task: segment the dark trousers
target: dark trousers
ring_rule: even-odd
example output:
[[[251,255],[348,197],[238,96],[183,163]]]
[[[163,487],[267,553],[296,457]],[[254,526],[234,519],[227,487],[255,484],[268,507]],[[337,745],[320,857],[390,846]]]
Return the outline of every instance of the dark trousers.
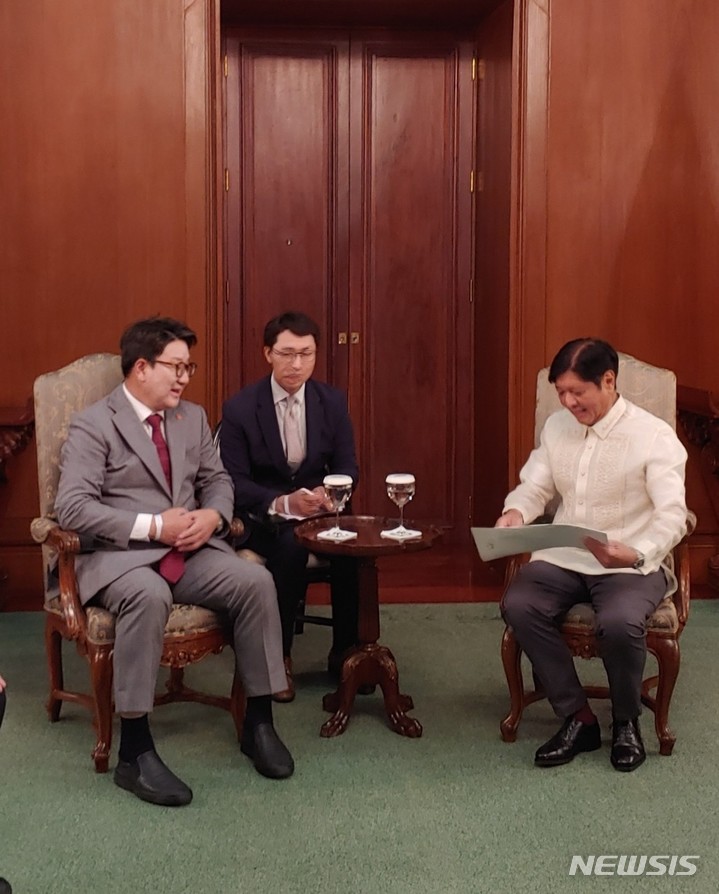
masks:
[[[1,727],[5,711],[6,703],[6,694],[4,690],[0,692],[0,725]]]
[[[305,598],[307,587],[306,567],[309,551],[299,544],[294,535],[295,524],[291,522],[282,522],[276,525],[253,527],[248,540],[242,545],[265,557],[267,570],[272,574],[276,588],[281,623],[284,655],[288,657],[291,653],[296,616],[299,604]],[[358,564],[356,560],[348,557],[333,557],[330,561],[330,580],[333,628],[332,652],[341,653],[357,642],[358,608]]]
[[[591,603],[596,614],[596,633],[599,649],[607,673],[614,719],[624,722],[641,714],[641,682],[646,659],[646,619],[653,613],[665,594],[666,581],[662,570],[645,575],[623,573],[586,575],[564,569],[546,562],[534,561],[523,565],[504,596],[502,613],[529,659],[557,715],[565,719],[585,705],[586,698],[576,672],[572,655],[560,633],[561,618],[573,605],[582,602]]]

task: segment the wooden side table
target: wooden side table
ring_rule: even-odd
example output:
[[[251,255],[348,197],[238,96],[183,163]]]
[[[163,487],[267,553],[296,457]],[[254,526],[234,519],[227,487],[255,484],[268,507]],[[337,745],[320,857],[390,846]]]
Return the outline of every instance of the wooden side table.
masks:
[[[314,553],[330,556],[349,556],[357,559],[359,567],[359,643],[345,654],[338,689],[323,697],[323,708],[333,716],[321,726],[320,736],[332,737],[342,734],[347,727],[358,687],[379,685],[383,692],[385,709],[391,728],[400,735],[416,738],[422,735],[422,723],[406,714],[413,708],[412,697],[399,693],[397,665],[392,652],[378,642],[380,631],[378,585],[376,561],[380,556],[399,555],[429,548],[442,533],[436,526],[413,521],[406,524],[422,532],[420,537],[402,542],[381,537],[381,531],[396,526],[396,520],[370,516],[341,516],[341,528],[358,533],[357,538],[339,543],[318,539],[316,535],[334,526],[334,515],[301,522],[295,529],[295,535],[301,544]]]

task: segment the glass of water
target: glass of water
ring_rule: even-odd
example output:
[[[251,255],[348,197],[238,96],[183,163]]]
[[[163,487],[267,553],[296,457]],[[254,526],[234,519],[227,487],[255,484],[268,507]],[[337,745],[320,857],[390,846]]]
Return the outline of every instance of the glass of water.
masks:
[[[400,513],[399,525],[395,528],[381,532],[381,536],[399,540],[403,540],[422,536],[421,531],[406,528],[404,524],[404,506],[413,499],[415,492],[415,476],[408,473],[394,473],[387,475],[385,480],[388,497],[398,506]]]
[[[353,487],[353,481],[350,476],[342,474],[332,474],[324,476],[323,486],[329,500],[335,512],[335,525],[331,528],[316,535],[320,539],[339,541],[357,538],[357,533],[341,529],[339,525],[339,513],[344,507],[351,495]]]

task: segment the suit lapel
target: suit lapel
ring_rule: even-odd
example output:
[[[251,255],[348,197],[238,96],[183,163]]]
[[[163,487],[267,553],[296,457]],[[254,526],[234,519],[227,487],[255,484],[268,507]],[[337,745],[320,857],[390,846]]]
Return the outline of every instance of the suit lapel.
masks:
[[[269,376],[260,385],[256,410],[258,424],[268,449],[272,462],[278,470],[283,469],[290,473],[281,439]]]
[[[322,420],[322,407],[319,394],[312,385],[312,380],[308,380],[305,386],[305,411],[306,433],[306,452],[303,464],[312,458],[315,454],[319,452],[319,443]]]
[[[172,496],[174,505],[178,504],[181,483],[184,476],[186,448],[186,428],[183,411],[179,408],[165,411],[165,428],[171,464],[172,480]]]
[[[133,408],[125,396],[121,385],[111,393],[108,402],[109,407],[114,412],[113,423],[119,434],[146,467],[158,484],[169,494],[170,492],[155,446],[149,437]]]

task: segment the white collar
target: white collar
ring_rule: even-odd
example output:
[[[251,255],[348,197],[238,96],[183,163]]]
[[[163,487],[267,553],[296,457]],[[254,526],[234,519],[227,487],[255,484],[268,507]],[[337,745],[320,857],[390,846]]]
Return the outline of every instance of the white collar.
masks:
[[[290,396],[290,394],[281,387],[272,374],[271,376],[271,387],[274,405],[276,405]],[[304,404],[305,391],[306,383],[303,383],[296,393],[293,395],[299,406]]]
[[[137,416],[142,423],[146,422],[148,416],[155,414],[160,415],[164,423],[165,411],[163,410],[156,411],[148,407],[135,397],[131,393],[124,382],[123,382],[122,386],[124,393]]]

